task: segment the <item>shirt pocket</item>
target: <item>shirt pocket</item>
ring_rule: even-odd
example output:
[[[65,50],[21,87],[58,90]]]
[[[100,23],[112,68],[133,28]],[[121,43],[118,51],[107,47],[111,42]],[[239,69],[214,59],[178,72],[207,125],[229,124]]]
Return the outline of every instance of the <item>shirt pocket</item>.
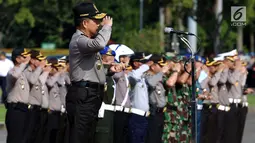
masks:
[[[144,87],[145,89],[145,86],[142,80],[138,80],[136,84],[136,85],[138,89],[139,90],[143,90]]]
[[[26,86],[26,82],[24,78],[22,77],[21,77],[18,82],[18,85],[21,90],[25,90],[27,87]]]

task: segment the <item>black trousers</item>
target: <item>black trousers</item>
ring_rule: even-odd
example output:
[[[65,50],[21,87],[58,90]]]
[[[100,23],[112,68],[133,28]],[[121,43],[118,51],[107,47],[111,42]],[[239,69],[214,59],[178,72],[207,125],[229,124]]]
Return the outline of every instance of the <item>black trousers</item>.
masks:
[[[1,77],[0,75],[0,85],[2,92],[1,99],[1,103],[5,103],[6,104],[7,95],[6,88],[6,77]]]
[[[208,135],[208,131],[211,129],[208,129],[208,122],[210,115],[210,110],[209,105],[205,104],[203,104],[203,107],[201,115],[201,119],[200,134],[200,139],[201,143],[205,143],[209,142],[207,141],[208,137],[207,139]]]
[[[22,110],[22,108],[10,106],[8,104],[8,106],[6,114],[6,118],[5,122],[7,131],[7,138],[6,143],[25,143],[24,140],[25,133],[26,129],[26,123],[28,111],[24,108]]]
[[[73,85],[69,87],[68,92],[66,98],[66,107],[69,125],[69,143],[94,143],[94,138],[96,129],[98,114],[98,112],[101,106],[104,93],[104,89],[102,88],[96,88]]]
[[[68,139],[67,126],[67,121],[68,123],[67,118],[67,114],[65,113],[61,113],[59,119],[59,129],[57,137],[57,143],[66,143],[69,138]]]
[[[148,119],[148,128],[146,138],[146,143],[160,143],[162,142],[162,138],[164,126],[164,113],[162,112],[156,112],[155,115],[150,115]]]
[[[114,117],[114,129],[113,134],[114,132],[114,143],[130,143],[128,142],[129,136],[128,137],[129,128],[128,130],[129,122],[130,114],[124,112],[116,111]]]
[[[48,113],[48,117],[46,127],[46,132],[43,138],[43,139],[42,143],[57,143],[58,136],[60,125],[60,111],[55,111],[51,113]]]
[[[218,128],[217,129],[218,123],[218,119],[217,121],[218,115],[218,111],[216,106],[218,105],[214,104],[210,104],[210,105],[205,104],[204,103],[202,112],[201,127],[201,135],[200,142],[203,143],[216,143]]]
[[[41,117],[40,119],[41,113],[39,106],[37,109],[30,109],[28,113],[28,117],[26,121],[26,129],[25,142],[28,143],[34,143],[36,139],[40,126],[40,121]]]
[[[96,129],[95,139],[95,143],[113,143],[113,124],[114,112],[105,110],[104,116],[105,117],[101,119],[101,117],[98,121]]]
[[[227,120],[226,125],[227,125],[225,133],[226,137],[226,142],[229,143],[237,143],[237,138],[238,122],[239,122],[238,117],[238,109],[236,104],[230,104],[231,109],[229,110],[231,111],[227,112]]]
[[[218,124],[217,129],[218,127],[217,139],[216,143],[227,143],[226,140],[226,133],[228,129],[227,128],[226,124],[228,121],[227,116],[228,112],[224,111],[218,110],[218,116],[217,120]]]
[[[239,121],[238,125],[237,138],[237,143],[242,143],[242,139],[245,125],[247,113],[248,113],[248,107],[245,107],[239,106]]]
[[[47,109],[43,109],[42,111],[41,109],[40,116],[40,120],[39,129],[37,134],[35,143],[40,143],[42,142],[47,130],[48,114],[48,113]]]

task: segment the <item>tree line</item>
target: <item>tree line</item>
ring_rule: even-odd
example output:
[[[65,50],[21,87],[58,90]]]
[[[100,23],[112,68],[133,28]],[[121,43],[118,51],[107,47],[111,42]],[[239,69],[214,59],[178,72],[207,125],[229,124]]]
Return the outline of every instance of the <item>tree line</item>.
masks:
[[[107,13],[114,18],[113,31],[111,41],[118,43],[122,43],[127,45],[136,50],[151,52],[161,52],[165,49],[171,49],[171,39],[165,34],[163,40],[159,37],[163,27],[159,24],[160,17],[159,10],[163,7],[164,20],[164,25],[173,27],[178,30],[183,30],[187,31],[187,17],[192,17],[197,23],[198,36],[200,37],[201,41],[202,52],[215,52],[213,45],[215,41],[215,37],[220,36],[220,43],[217,49],[222,52],[225,50],[236,48],[238,44],[237,39],[240,38],[240,29],[243,34],[242,38],[244,43],[242,47],[243,51],[254,51],[255,2],[255,0],[235,0],[223,1],[223,10],[221,14],[223,18],[220,22],[215,14],[215,8],[216,4],[219,0],[149,0],[143,0],[144,5],[143,16],[144,27],[141,31],[139,28],[140,4],[140,0],[94,0],[99,10]],[[72,7],[82,0],[42,0],[38,1],[32,0],[0,0],[0,48],[28,47],[26,48],[40,47],[42,42],[48,42],[55,43],[58,48],[67,48],[71,37],[75,30],[73,22]],[[246,6],[246,27],[237,27],[231,26],[231,6]],[[198,5],[194,11],[194,4]],[[216,32],[220,29],[220,32]]]

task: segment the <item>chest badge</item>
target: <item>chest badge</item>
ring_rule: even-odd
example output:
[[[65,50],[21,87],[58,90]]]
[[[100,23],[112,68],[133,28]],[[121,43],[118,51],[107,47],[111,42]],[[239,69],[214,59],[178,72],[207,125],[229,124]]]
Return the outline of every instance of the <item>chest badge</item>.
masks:
[[[102,64],[101,63],[97,63],[96,66],[97,70],[100,70],[102,68]]]

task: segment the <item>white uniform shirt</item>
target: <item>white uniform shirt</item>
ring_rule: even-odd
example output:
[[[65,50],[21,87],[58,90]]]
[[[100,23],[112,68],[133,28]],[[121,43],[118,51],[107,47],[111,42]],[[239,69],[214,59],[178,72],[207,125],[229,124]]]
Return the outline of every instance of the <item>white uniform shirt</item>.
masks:
[[[0,60],[0,77],[6,77],[8,72],[14,67],[14,65],[12,61],[6,58],[5,60]]]
[[[134,70],[128,74],[128,76],[131,86],[131,90],[129,94],[131,99],[131,104],[133,108],[139,109],[145,111],[149,111],[149,106],[148,89],[145,80],[144,73],[149,70],[149,66],[145,64],[136,70]]]

